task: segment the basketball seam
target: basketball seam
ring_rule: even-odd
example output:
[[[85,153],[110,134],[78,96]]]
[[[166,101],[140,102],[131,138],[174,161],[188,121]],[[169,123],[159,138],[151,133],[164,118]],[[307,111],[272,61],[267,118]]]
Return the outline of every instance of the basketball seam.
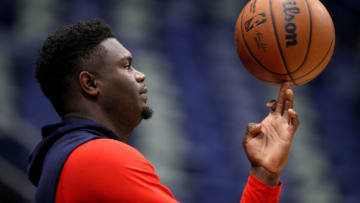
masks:
[[[297,80],[298,80],[303,78],[308,75],[312,72],[316,70],[324,61],[328,56],[333,46],[335,37],[333,33],[333,37],[332,40],[330,44],[330,46],[323,58],[321,59],[320,63],[315,66],[314,67],[314,68],[305,74],[297,78],[294,79]],[[278,84],[283,83],[280,81],[273,81],[267,80],[260,78],[258,79],[266,82]],[[304,82],[312,80],[314,78],[307,80]]]
[[[332,39],[332,40],[330,44],[330,46],[323,58],[321,60],[319,64],[315,66],[314,67],[314,68],[307,73],[297,78],[294,79],[297,80],[303,78],[308,75],[312,72],[316,70],[324,61],[328,56],[330,52],[331,48],[332,49],[334,42],[334,37],[335,39],[334,33]]]
[[[310,7],[308,3],[308,0],[305,0],[309,15],[310,23],[310,29],[309,34],[310,32],[308,44],[305,56],[303,61],[300,66],[293,71],[288,74],[291,74],[296,73],[297,71],[301,69],[301,68],[305,63],[305,62],[308,57],[311,44],[312,40],[312,16]]]
[[[272,19],[272,23],[276,39],[278,47],[281,57],[283,64],[288,74],[287,74],[290,78],[294,84],[294,85],[298,86],[297,85],[288,68],[283,52],[281,48],[280,42],[279,39],[278,33],[276,29],[275,20],[273,13],[272,4],[272,0],[269,0],[269,3],[270,11]]]

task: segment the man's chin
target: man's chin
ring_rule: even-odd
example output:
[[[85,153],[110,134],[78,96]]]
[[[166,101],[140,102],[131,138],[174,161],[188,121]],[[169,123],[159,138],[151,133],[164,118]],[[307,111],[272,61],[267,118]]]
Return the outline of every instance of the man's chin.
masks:
[[[141,114],[142,118],[146,120],[151,118],[153,114],[153,111],[150,107],[146,106],[143,110]]]

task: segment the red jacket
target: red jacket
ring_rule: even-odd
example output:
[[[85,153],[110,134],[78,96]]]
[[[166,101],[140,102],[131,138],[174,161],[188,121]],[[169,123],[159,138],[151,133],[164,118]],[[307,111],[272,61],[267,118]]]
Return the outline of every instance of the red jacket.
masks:
[[[167,203],[178,202],[169,189],[162,185],[153,167],[147,159],[138,151],[134,148],[126,144],[116,140],[108,139],[97,139],[88,142],[76,148],[70,155],[66,161],[61,173],[56,193],[56,203],[98,202],[134,202],[149,203],[154,202],[158,203],[165,202]],[[281,186],[273,187],[266,185],[250,174],[248,181],[243,193],[241,203],[277,203],[280,195]]]

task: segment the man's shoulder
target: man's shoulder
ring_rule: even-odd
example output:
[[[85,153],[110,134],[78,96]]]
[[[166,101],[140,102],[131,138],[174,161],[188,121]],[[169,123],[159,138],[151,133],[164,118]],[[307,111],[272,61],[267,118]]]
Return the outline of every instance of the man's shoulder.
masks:
[[[67,165],[71,164],[72,165],[80,165],[92,163],[101,164],[118,164],[116,165],[126,164],[130,162],[139,161],[143,161],[147,162],[146,158],[135,148],[127,144],[117,140],[104,138],[96,139],[87,142],[81,145],[74,150],[70,155],[67,161]]]
[[[75,201],[79,199],[89,201],[93,201],[93,199],[100,199],[106,202],[114,201],[116,202],[130,202],[123,199],[128,197],[127,193],[130,186],[136,193],[142,189],[137,187],[143,185],[143,181],[153,182],[157,183],[158,179],[152,166],[142,155],[139,151],[127,144],[113,139],[100,138],[86,142],[75,149],[68,158],[62,170],[58,185],[57,198],[64,198]],[[116,188],[119,190],[109,191],[109,188]],[[115,201],[116,198],[122,200],[120,201]]]

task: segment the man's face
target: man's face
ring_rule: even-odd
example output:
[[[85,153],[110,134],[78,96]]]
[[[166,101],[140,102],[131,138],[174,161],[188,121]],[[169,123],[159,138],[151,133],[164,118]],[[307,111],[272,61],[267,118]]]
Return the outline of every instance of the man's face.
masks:
[[[100,65],[98,66],[98,70],[94,71],[98,73],[99,80],[101,81],[101,90],[99,96],[99,101],[104,109],[104,111],[122,122],[136,122],[137,125],[143,117],[146,119],[151,117],[152,112],[146,103],[147,99],[147,89],[144,83],[146,77],[143,73],[136,70],[132,65],[132,54],[125,48],[114,38],[108,38],[99,45],[103,46],[106,50],[102,57]]]

